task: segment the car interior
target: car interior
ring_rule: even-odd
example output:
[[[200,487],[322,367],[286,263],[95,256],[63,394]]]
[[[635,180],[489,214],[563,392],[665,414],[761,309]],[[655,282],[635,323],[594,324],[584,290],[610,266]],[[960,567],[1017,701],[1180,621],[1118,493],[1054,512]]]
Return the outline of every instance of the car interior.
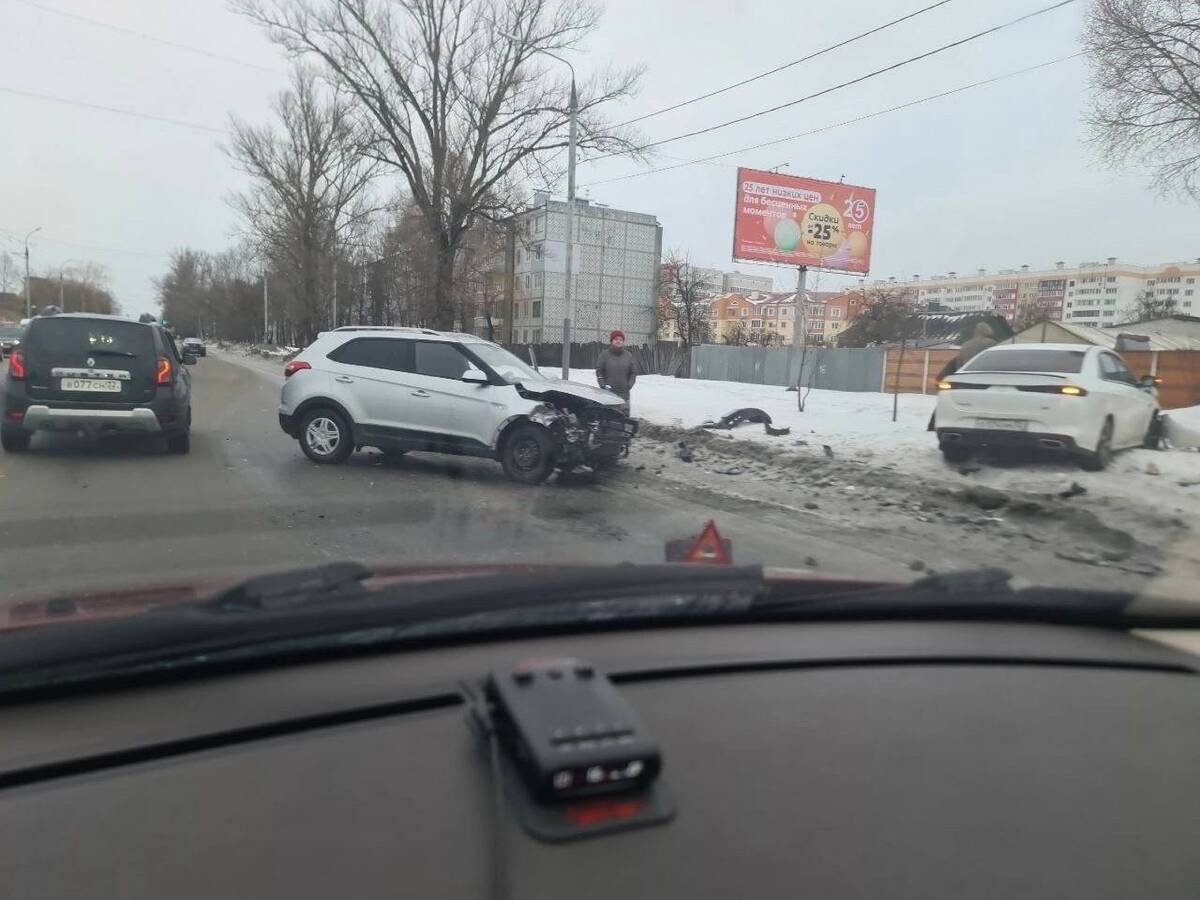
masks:
[[[5,897],[358,897],[981,897],[1195,897],[1200,878],[1196,800],[1200,786],[1200,659],[1140,632],[1044,622],[856,620],[590,629],[419,644],[403,651],[352,652],[265,667],[231,664],[201,677],[162,673],[95,690],[44,692],[0,705],[0,884]],[[657,778],[546,801],[517,773],[529,754],[479,709],[498,679],[524,679],[522,670],[560,661],[601,681],[604,709],[619,709],[662,762]],[[577,707],[559,699],[520,714],[548,727],[595,715],[586,696]],[[601,722],[580,739],[621,734],[622,722]]]

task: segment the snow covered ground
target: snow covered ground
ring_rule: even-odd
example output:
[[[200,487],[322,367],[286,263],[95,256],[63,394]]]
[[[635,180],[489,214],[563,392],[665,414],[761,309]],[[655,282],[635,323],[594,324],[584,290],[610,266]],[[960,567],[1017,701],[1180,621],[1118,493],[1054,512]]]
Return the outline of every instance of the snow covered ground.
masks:
[[[837,457],[904,472],[922,480],[955,485],[976,484],[1031,493],[1058,493],[1076,482],[1093,495],[1131,500],[1183,515],[1200,523],[1200,453],[1194,448],[1163,451],[1131,450],[1118,453],[1109,469],[1099,473],[1085,472],[1071,459],[1049,457],[1015,460],[977,461],[968,466],[946,465],[939,453],[935,436],[926,428],[937,399],[931,395],[900,394],[896,421],[892,421],[893,395],[814,390],[807,396],[805,412],[797,411],[796,394],[782,387],[648,375],[639,377],[632,394],[632,414],[637,418],[656,425],[690,429],[743,407],[758,407],[771,415],[775,427],[790,427],[789,436],[769,437],[761,425],[746,424],[726,433],[739,441],[751,441],[803,456],[824,453],[824,445]],[[1188,430],[1200,432],[1200,407],[1172,413]],[[571,380],[595,385],[593,371],[573,368]],[[557,378],[558,370],[542,368],[544,374]]]

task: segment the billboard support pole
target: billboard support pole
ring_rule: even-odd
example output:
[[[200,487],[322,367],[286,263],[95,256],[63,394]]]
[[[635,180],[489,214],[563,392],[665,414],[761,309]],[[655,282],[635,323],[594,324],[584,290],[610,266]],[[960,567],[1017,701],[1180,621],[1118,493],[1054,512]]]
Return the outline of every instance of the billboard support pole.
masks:
[[[806,284],[808,267],[802,264],[798,269],[798,275],[796,301],[797,324],[800,330],[799,340],[802,348],[796,388],[797,392],[798,409],[803,413],[804,405],[804,370],[806,362],[808,341],[807,322]],[[793,336],[793,347],[797,336]]]

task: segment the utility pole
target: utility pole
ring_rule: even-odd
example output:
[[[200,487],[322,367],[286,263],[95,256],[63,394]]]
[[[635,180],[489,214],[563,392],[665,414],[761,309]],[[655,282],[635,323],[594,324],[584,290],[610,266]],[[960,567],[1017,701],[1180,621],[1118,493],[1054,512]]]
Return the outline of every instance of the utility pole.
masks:
[[[564,295],[565,305],[563,327],[562,380],[568,380],[570,373],[570,359],[574,310],[574,299],[572,289],[573,267],[573,245],[575,222],[576,148],[577,142],[577,116],[578,108],[575,73],[572,65],[568,62],[571,72],[571,84],[569,114],[570,120],[569,124],[567,220],[568,230],[565,257],[565,271],[566,277]]]
[[[26,294],[26,318],[31,318],[31,287],[30,264],[29,239],[36,233],[42,229],[42,226],[38,226],[26,235],[25,240],[25,264],[26,286],[25,290]]]
[[[264,342],[268,340],[269,330],[268,299],[268,271],[266,266],[263,267],[263,297],[264,333],[263,331]]]

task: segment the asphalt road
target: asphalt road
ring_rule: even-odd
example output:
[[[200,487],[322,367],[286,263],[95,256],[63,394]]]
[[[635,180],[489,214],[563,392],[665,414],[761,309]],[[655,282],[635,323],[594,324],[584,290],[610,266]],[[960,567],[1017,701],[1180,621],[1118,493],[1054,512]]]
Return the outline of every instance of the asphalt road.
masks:
[[[374,452],[357,453],[341,466],[313,465],[277,426],[278,377],[211,354],[193,367],[193,429],[190,455],[169,456],[157,440],[135,439],[94,440],[71,435],[37,435],[28,453],[0,455],[0,597],[7,599],[256,573],[349,558],[367,563],[525,562],[662,562],[665,541],[694,534],[712,517],[733,542],[736,561],[801,566],[810,556],[820,557],[825,572],[903,578],[904,548],[890,555],[865,551],[855,534],[803,522],[745,499],[671,485],[628,466],[603,482],[585,476],[532,488],[507,481],[496,462],[415,454],[386,467]]]

